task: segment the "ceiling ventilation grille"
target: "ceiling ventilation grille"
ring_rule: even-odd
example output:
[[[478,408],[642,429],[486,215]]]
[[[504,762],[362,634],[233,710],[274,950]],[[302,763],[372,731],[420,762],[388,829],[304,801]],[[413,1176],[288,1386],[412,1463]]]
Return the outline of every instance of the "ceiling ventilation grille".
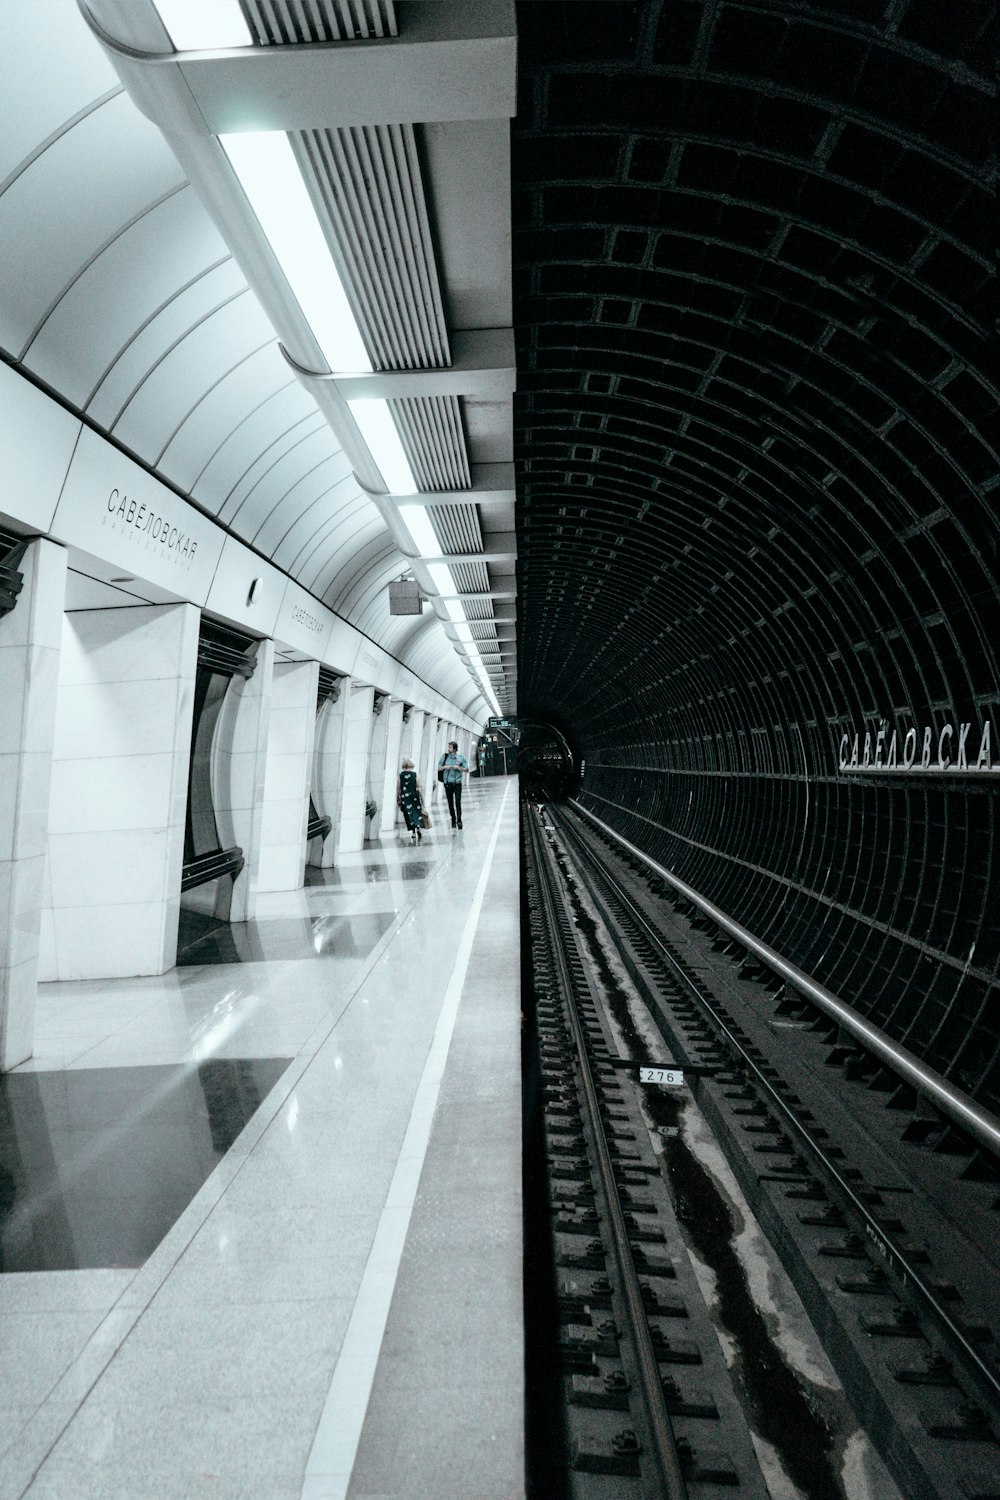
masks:
[[[498,643],[495,621],[491,620],[476,620],[470,627],[472,638],[476,641],[485,641],[496,647]]]
[[[398,35],[394,0],[242,0],[242,8],[256,42],[261,45],[273,45],[374,39]]]
[[[493,604],[491,597],[485,597],[479,600],[465,599],[463,605],[467,619],[471,621],[488,621],[492,624],[494,623]]]
[[[459,593],[487,593],[490,587],[487,567],[485,563],[477,562],[473,563],[451,564],[452,575]]]
[[[430,515],[443,552],[458,554],[482,552],[483,540],[476,507],[468,505],[438,505],[429,507]]]
[[[439,368],[451,365],[451,354],[413,128],[408,125],[374,125],[291,133],[290,137],[329,243],[339,254],[342,277],[375,367],[384,370]]]
[[[390,406],[419,491],[471,489],[471,475],[458,398],[453,396],[394,398]]]

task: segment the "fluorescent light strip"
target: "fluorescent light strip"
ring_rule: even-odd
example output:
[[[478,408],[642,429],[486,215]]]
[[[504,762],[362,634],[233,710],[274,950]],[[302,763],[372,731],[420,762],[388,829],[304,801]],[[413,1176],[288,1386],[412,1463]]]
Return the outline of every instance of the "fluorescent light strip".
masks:
[[[373,366],[287,136],[280,131],[227,133],[219,137],[265,235],[332,371],[370,372]],[[379,398],[351,400],[348,405],[389,493],[410,495],[418,489],[387,402]],[[441,550],[435,536],[431,556]],[[421,555],[429,550],[418,540]]]
[[[280,132],[256,131],[220,135],[220,140],[263,231],[332,371],[372,372],[372,365],[287,136]]]
[[[441,556],[441,546],[428,510],[421,507],[408,507],[400,512],[404,525],[412,540],[417,553],[424,558]]]
[[[429,564],[428,572],[451,620],[457,625],[459,638],[465,645],[466,654],[480,685],[480,690],[496,714],[500,713],[498,702],[476,646],[472,638],[461,600],[446,597],[456,588],[449,567],[445,564]],[[468,637],[463,633],[468,629]]]
[[[222,49],[252,45],[252,37],[237,0],[154,0],[154,5],[177,51]]]
[[[390,493],[395,494],[412,494],[417,487],[387,402],[383,399],[350,399],[347,404]],[[435,553],[441,552],[435,538]]]
[[[428,565],[428,572],[450,619],[460,623],[467,619],[461,600],[447,596],[455,594],[456,587],[449,566],[442,563]]]
[[[475,645],[470,645],[468,650],[488,702],[494,707],[495,711],[499,714],[499,707],[491,683]]]

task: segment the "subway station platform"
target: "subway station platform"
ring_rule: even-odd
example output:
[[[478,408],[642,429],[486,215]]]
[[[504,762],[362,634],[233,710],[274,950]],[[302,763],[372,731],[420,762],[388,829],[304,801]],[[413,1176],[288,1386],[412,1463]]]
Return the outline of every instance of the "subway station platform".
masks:
[[[419,847],[397,832],[344,859],[297,892],[260,897],[255,922],[189,946],[178,967],[160,978],[43,985],[34,1058],[4,1078],[0,1307],[0,1500],[204,1500],[506,1499],[524,1494],[517,782],[497,777],[468,786],[463,832],[453,832],[438,807]]]

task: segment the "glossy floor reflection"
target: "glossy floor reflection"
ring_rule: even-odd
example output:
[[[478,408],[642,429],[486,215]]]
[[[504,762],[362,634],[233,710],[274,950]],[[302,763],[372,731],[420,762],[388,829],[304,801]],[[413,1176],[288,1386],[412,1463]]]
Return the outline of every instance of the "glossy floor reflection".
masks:
[[[119,1067],[0,1075],[0,1272],[47,1271],[139,1266],[147,1259],[234,1142],[289,1063],[285,1058],[211,1059],[192,1066]]]
[[[395,834],[338,857],[337,871],[310,870],[304,889],[257,893],[256,920],[233,935],[258,944],[214,963],[206,955],[161,975],[53,982],[40,987],[33,1057],[10,1075],[0,1106],[0,1257],[11,1274],[0,1275],[0,1500],[360,1500],[361,1495],[468,1496],[471,1473],[478,1500],[511,1500],[523,1475],[521,1295],[517,800],[501,780],[471,787],[462,840],[432,832],[419,849]]]
[[[330,957],[365,957],[394,921],[396,913],[389,911],[347,916],[320,914],[309,916],[274,918],[234,924],[214,923],[185,912],[178,943],[177,966],[183,967]]]

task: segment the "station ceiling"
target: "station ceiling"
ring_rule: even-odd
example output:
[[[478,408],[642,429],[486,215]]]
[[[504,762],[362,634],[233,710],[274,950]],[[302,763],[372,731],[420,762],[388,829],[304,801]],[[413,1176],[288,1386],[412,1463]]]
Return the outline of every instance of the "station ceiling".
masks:
[[[13,0],[0,9],[0,38],[6,63],[0,94],[0,348],[2,357],[475,718],[495,712],[480,688],[484,678],[503,709],[514,706],[516,689],[509,200],[509,117],[514,108],[515,48],[512,4],[454,8],[380,0],[253,0],[215,7],[243,16],[247,44],[206,53],[174,48],[154,0]],[[264,127],[288,139],[313,198],[371,362],[367,387],[350,363],[329,366],[233,176],[219,137]],[[389,404],[414,478],[410,497],[392,492],[362,441],[347,401],[375,394]],[[388,584],[414,574],[431,603],[420,616],[391,616]],[[103,579],[73,582],[80,603],[117,602]]]

